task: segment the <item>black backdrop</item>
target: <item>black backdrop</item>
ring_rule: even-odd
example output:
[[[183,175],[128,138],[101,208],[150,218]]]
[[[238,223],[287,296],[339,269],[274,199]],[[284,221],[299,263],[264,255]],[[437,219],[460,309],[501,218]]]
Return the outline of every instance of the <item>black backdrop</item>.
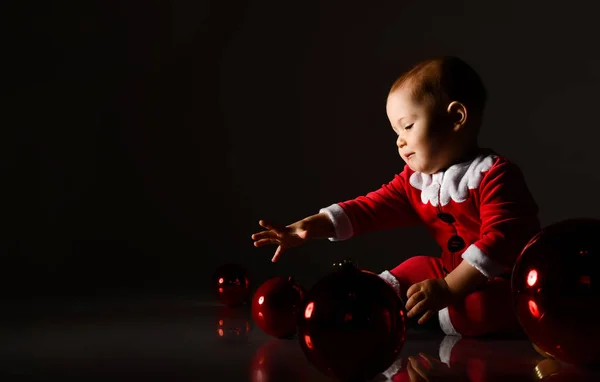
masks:
[[[250,237],[261,218],[288,224],[329,204],[365,193],[388,181],[403,165],[395,150],[395,139],[385,115],[385,97],[393,78],[418,60],[434,55],[455,54],[472,64],[484,78],[491,95],[481,141],[520,164],[539,203],[543,225],[572,216],[599,216],[596,129],[600,58],[596,40],[600,33],[590,2],[574,1],[567,7],[538,0],[525,2],[376,1],[372,2],[239,0],[203,1],[176,0],[169,2],[20,2],[4,13],[10,21],[4,48],[6,102],[0,143],[3,180],[0,195],[2,225],[0,272],[5,296],[91,295],[136,292],[192,294],[206,299],[212,272],[227,261],[245,264],[257,282],[278,274],[293,274],[307,287],[330,270],[332,262],[351,255],[363,267],[381,272],[415,253],[437,255],[438,248],[421,228],[374,233],[342,243],[314,242],[292,252],[276,265],[269,263],[274,248],[254,249]]]

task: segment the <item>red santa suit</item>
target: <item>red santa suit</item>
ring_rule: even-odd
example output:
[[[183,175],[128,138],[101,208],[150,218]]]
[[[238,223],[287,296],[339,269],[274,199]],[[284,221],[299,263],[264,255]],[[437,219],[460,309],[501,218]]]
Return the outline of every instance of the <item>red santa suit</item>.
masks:
[[[506,380],[519,376],[530,376],[535,366],[530,362],[524,362],[522,357],[526,354],[531,354],[531,344],[526,341],[489,341],[480,339],[451,336],[445,336],[440,343],[438,353],[431,353],[421,351],[411,354],[423,367],[419,369],[422,374],[418,380],[453,380],[479,382],[497,381],[499,376]],[[409,361],[406,355],[398,359],[380,375],[388,382],[412,382],[411,374],[418,374],[408,370]],[[427,358],[421,357],[422,352]]]
[[[440,258],[418,256],[410,258],[391,270],[379,275],[391,284],[404,299],[410,285],[431,278],[443,278],[465,260],[488,278],[488,282],[476,291],[439,312],[440,327],[446,334],[472,336],[517,329],[518,323],[512,307],[510,288],[510,276],[515,261],[528,240],[540,230],[537,206],[518,167],[503,157],[490,150],[481,150],[474,159],[453,165],[433,175],[413,171],[408,165],[390,182],[364,196],[332,205],[321,210],[329,215],[335,227],[335,236],[332,241],[342,240],[373,231],[419,225],[424,225],[443,250]]]

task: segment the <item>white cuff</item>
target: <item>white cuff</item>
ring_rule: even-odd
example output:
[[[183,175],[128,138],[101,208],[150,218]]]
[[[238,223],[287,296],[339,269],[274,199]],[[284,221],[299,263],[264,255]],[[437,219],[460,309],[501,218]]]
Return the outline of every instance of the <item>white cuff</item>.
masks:
[[[455,329],[450,319],[448,307],[447,307],[443,309],[441,309],[438,313],[438,315],[440,326],[442,330],[446,335],[455,336],[461,336],[459,332]]]
[[[400,356],[392,363],[393,364],[380,374],[387,379],[385,380],[387,381],[392,381],[394,376],[404,367],[404,357]]]
[[[444,363],[450,368],[450,360],[453,347],[461,340],[461,337],[448,335],[443,338],[440,344],[439,351],[439,357],[440,361]]]
[[[504,267],[486,255],[483,251],[473,244],[464,251],[461,257],[465,260],[471,265],[480,271],[484,275],[490,279],[504,272]]]
[[[389,271],[385,271],[378,275],[381,278],[385,281],[391,286],[393,287],[393,288],[400,297],[403,302],[404,300],[401,295],[401,290],[399,282],[396,277],[392,275]]]
[[[319,213],[326,213],[329,217],[333,224],[335,231],[335,237],[328,238],[331,241],[340,241],[348,239],[353,236],[353,229],[350,220],[347,215],[339,204],[332,204],[331,206],[324,208],[320,209]]]

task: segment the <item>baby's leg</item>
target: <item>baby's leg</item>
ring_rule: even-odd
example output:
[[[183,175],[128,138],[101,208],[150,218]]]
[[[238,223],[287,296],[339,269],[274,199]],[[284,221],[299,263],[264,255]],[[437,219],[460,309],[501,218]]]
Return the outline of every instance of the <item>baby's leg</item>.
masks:
[[[406,293],[409,287],[414,284],[432,278],[443,278],[444,274],[440,259],[428,256],[415,256],[408,259],[390,271],[384,271],[379,276],[392,285],[399,295],[404,303],[406,302]]]
[[[482,289],[468,295],[461,301],[439,311],[438,316],[439,325],[446,335],[478,336],[495,333],[514,333],[520,331],[520,326],[513,310],[510,280],[498,278],[489,281]],[[431,278],[444,278],[445,274],[440,259],[426,256],[415,256],[405,261],[390,271],[383,272],[380,276],[394,287],[399,294],[403,302],[406,303],[406,292],[412,284]]]
[[[403,307],[407,300],[406,293],[409,287],[414,284],[432,278],[443,278],[443,270],[440,259],[427,256],[416,256],[406,260],[390,271],[385,271],[380,274],[380,277],[392,285],[400,297],[403,303]],[[431,328],[436,330],[440,330],[440,325],[437,317],[433,318],[423,325],[419,325],[417,322],[420,317],[407,318],[407,325],[413,327]]]
[[[481,289],[466,296],[463,300],[448,307],[445,313],[446,317],[442,317],[442,311],[440,311],[440,320],[443,328],[443,320],[447,319],[458,334],[465,336],[478,336],[497,333],[517,333],[521,330],[513,307],[510,280],[499,278],[491,280]]]

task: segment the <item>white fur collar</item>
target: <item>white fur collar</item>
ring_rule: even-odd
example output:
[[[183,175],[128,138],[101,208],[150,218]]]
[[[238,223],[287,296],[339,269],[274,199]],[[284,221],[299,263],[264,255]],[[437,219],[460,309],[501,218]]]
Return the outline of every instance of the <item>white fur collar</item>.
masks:
[[[466,200],[469,194],[469,189],[476,189],[479,185],[483,177],[483,173],[489,170],[498,156],[493,154],[485,154],[477,157],[471,161],[453,165],[444,171],[436,173],[431,175],[418,172],[413,173],[410,177],[410,184],[421,191],[421,199],[424,204],[430,203],[436,208],[440,202],[442,206],[447,205],[451,199],[456,202],[462,202]]]

